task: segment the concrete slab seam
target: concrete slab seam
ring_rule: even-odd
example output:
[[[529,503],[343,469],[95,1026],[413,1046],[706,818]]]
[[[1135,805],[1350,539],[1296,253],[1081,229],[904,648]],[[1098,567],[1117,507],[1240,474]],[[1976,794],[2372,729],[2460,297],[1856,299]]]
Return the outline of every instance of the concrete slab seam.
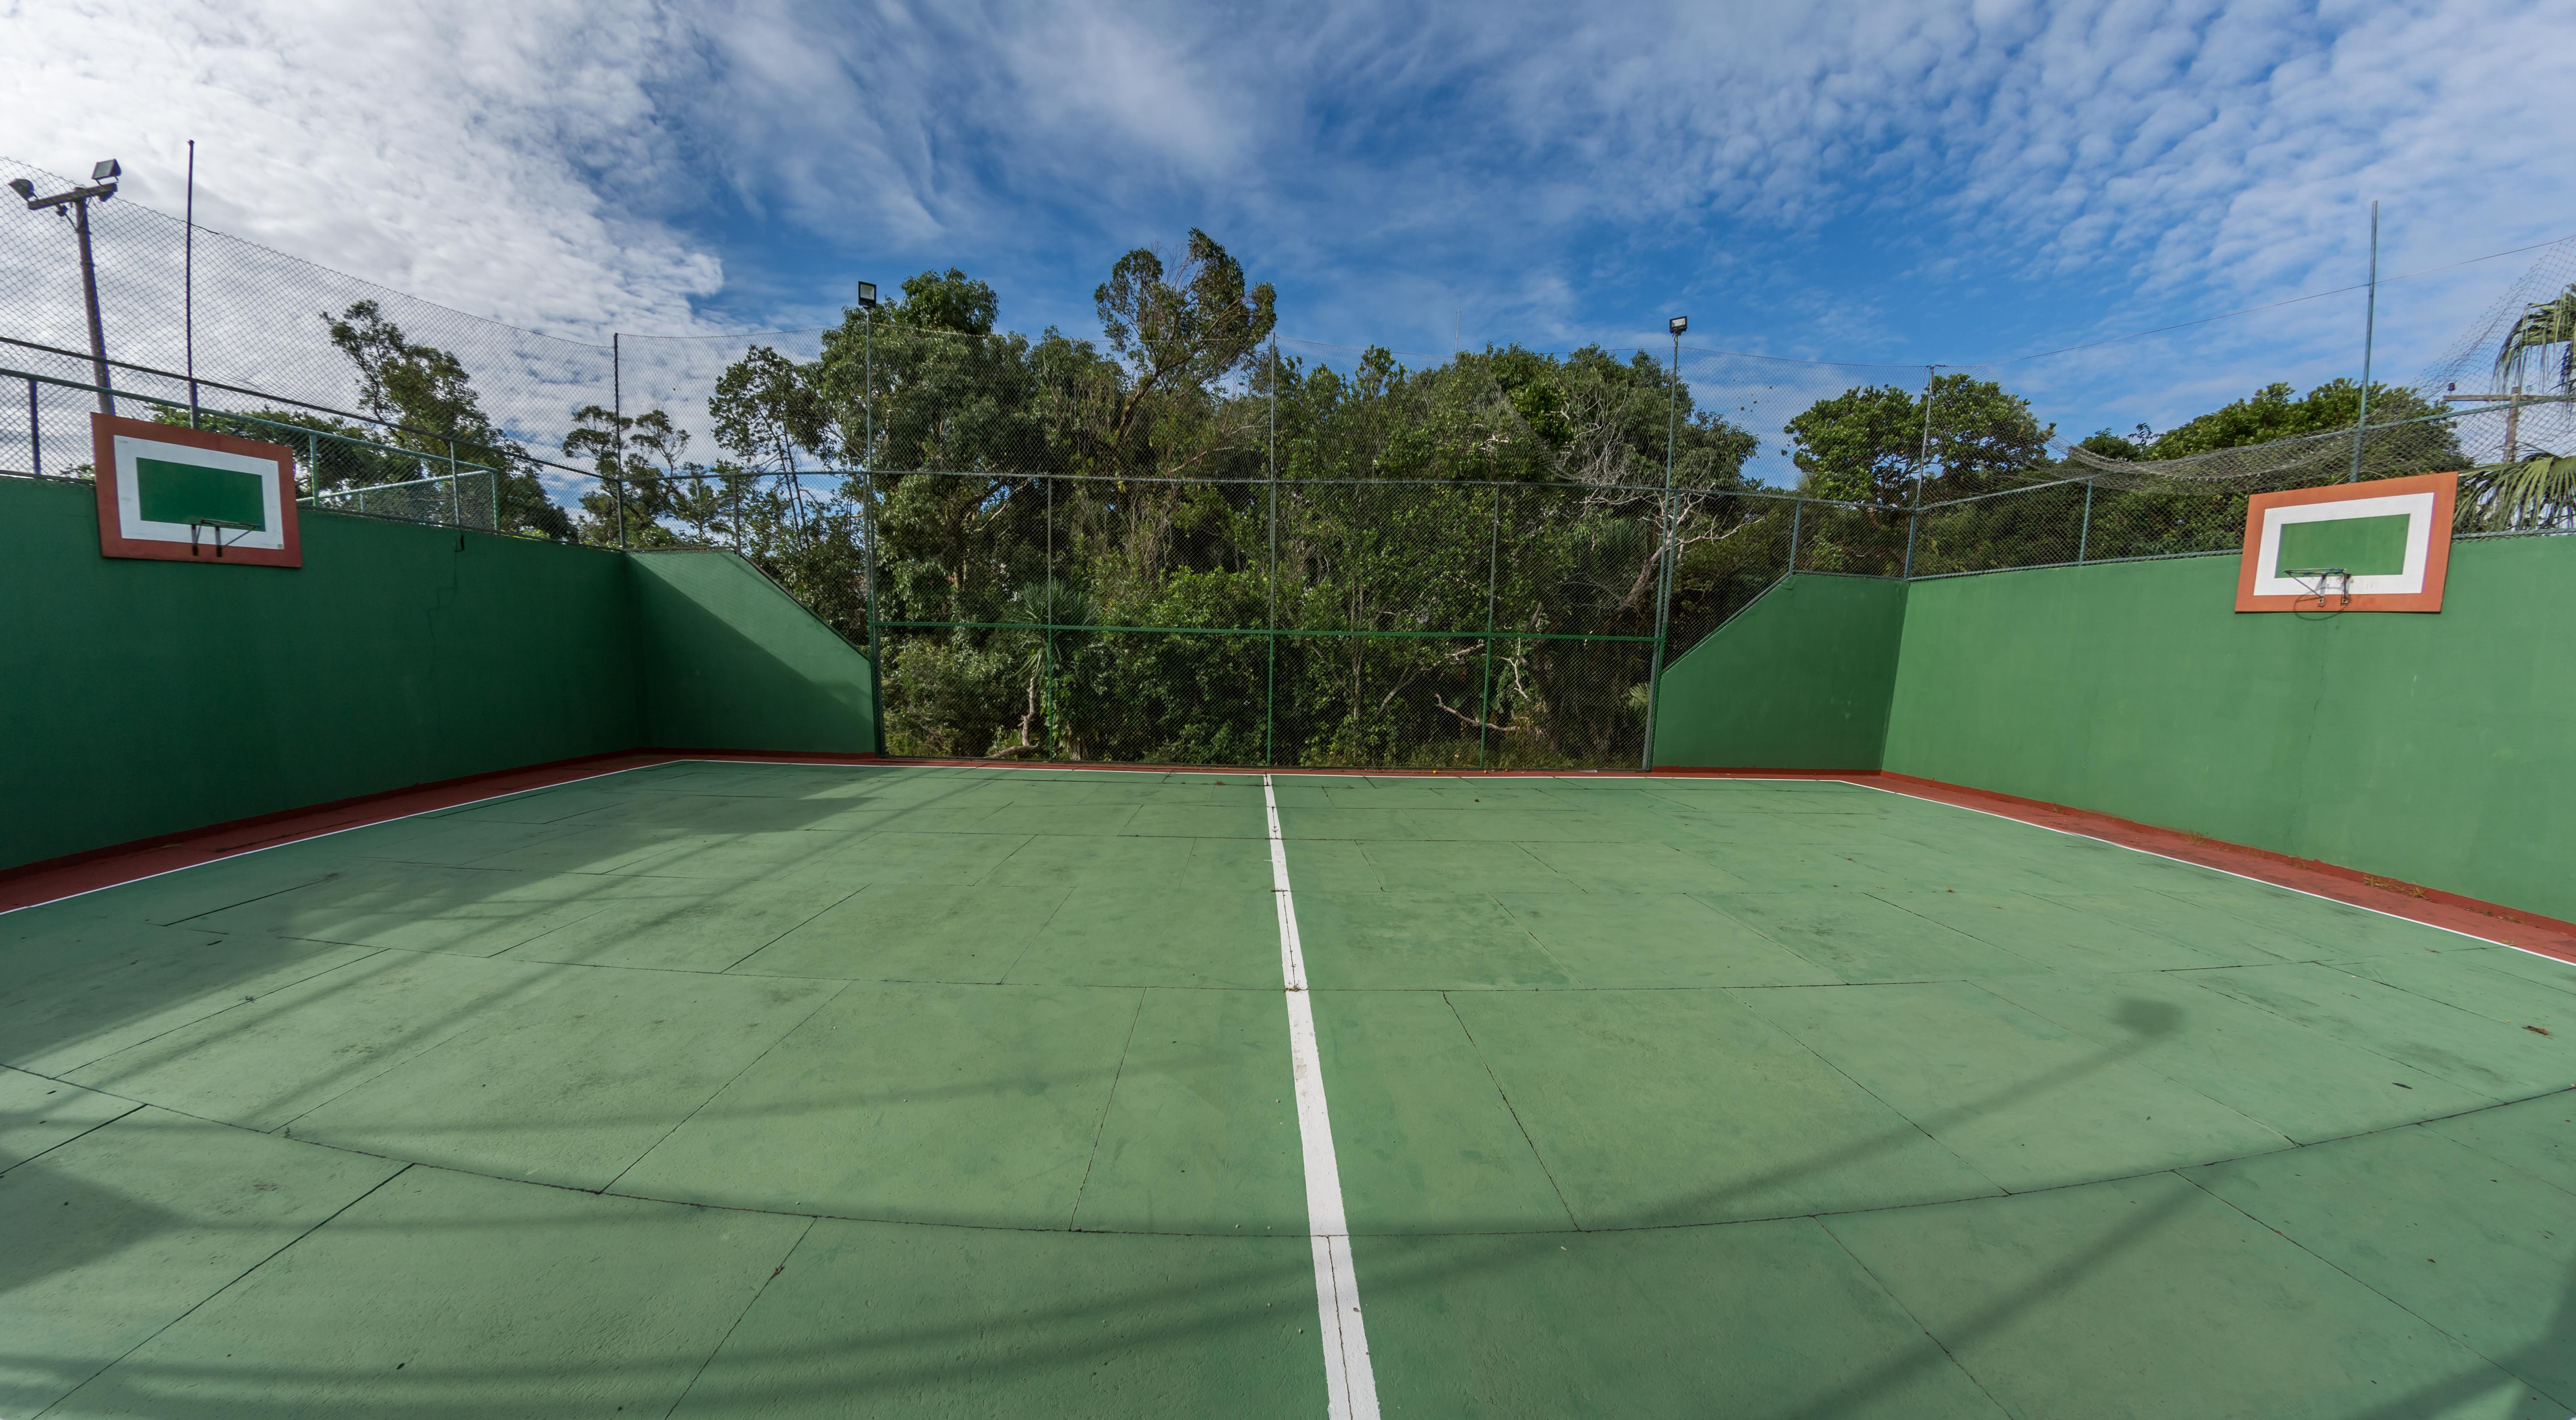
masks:
[[[1321,1070],[1320,1057],[1272,776],[1262,778],[1290,1035],[1293,1083],[1302,1151],[1321,1340],[1327,1371],[1328,1413],[1335,1420],[1377,1420],[1379,1412]]]

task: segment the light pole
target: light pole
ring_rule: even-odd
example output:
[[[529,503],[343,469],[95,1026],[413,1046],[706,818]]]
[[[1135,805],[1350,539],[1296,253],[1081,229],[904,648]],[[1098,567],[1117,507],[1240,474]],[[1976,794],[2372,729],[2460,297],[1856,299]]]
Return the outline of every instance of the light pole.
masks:
[[[882,532],[873,469],[873,407],[872,316],[879,303],[877,285],[869,282],[857,282],[854,299],[863,318],[863,447],[859,464],[866,491],[865,610],[868,621],[868,655],[870,667],[873,746],[878,755],[886,754],[883,672],[884,646],[879,622],[877,592],[877,544]]]
[[[1668,436],[1666,473],[1660,520],[1660,565],[1656,582],[1657,593],[1647,692],[1646,718],[1641,755],[1641,769],[1653,768],[1655,718],[1666,637],[1674,564],[1674,490],[1678,419],[1678,358],[1680,337],[1688,330],[1688,316],[1677,315],[1668,319],[1668,330],[1673,343],[1671,383],[1668,393]]]
[[[94,268],[88,203],[93,199],[104,201],[115,194],[122,171],[116,159],[106,159],[94,165],[92,184],[42,199],[36,196],[33,183],[24,178],[12,179],[7,185],[21,197],[30,211],[54,209],[75,226],[94,371],[101,412],[115,414],[108,363],[104,349],[103,327]]]

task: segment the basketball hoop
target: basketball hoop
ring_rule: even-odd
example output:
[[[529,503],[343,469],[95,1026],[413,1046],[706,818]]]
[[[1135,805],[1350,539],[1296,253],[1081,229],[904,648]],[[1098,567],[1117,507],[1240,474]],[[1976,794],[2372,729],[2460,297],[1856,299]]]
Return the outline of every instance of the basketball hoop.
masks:
[[[2333,595],[2338,607],[2348,605],[2352,600],[2350,572],[2338,567],[2322,568],[2283,568],[2280,575],[2296,582],[2322,606]]]

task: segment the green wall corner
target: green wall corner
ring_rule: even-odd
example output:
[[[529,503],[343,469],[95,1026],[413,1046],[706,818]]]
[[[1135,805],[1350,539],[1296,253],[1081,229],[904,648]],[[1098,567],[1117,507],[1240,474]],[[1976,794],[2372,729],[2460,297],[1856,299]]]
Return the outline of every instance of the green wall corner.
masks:
[[[866,658],[733,552],[629,553],[302,509],[302,569],[101,557],[94,490],[88,483],[0,477],[0,520],[18,533],[12,556],[0,560],[0,602],[11,614],[0,652],[0,869],[264,815],[524,766],[641,749],[711,749],[844,754],[874,749],[873,683]]]
[[[12,550],[0,563],[0,602],[10,613],[0,652],[0,868],[230,821],[502,769],[629,749],[644,743],[632,600],[618,553],[304,510],[302,569],[102,557],[93,487],[85,483],[0,478],[0,520],[14,531]]]
[[[1884,765],[1888,770],[2081,808],[2328,863],[2566,919],[2576,915],[2576,737],[2566,733],[2576,675],[2564,614],[2576,600],[2576,536],[2461,541],[2454,548],[2440,614],[2240,614],[2233,610],[2238,559],[2205,557],[2015,571],[1919,582],[1910,589]]]
[[[1658,767],[1765,768],[1850,771],[1880,768],[1905,616],[1907,585],[1895,580],[1812,573],[1790,574],[1665,669],[1658,688],[1653,762]]]
[[[868,753],[876,747],[870,668],[866,657],[743,558],[730,551],[690,550],[637,553],[627,558],[635,587],[646,716],[653,745],[670,748]]]

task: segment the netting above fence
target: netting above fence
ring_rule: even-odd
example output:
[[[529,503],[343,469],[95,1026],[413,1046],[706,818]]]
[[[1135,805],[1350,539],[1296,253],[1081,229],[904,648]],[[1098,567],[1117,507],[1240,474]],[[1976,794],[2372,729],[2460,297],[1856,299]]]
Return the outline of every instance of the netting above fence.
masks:
[[[114,397],[163,418],[290,444],[321,507],[375,516],[626,546],[735,548],[881,664],[890,748],[923,753],[1330,765],[1621,767],[1641,763],[1658,673],[1791,570],[1910,577],[2234,550],[2252,494],[2344,480],[2459,470],[2462,533],[2553,532],[2576,528],[2576,241],[2556,244],[2415,385],[2274,386],[2170,429],[2070,439],[1992,368],[1843,364],[1659,345],[1544,351],[1510,345],[1416,357],[1270,337],[1236,319],[1105,323],[1100,340],[994,331],[992,290],[953,272],[907,282],[905,299],[820,330],[573,340],[484,321],[197,228],[193,385],[185,370],[183,224],[122,199],[91,206]],[[78,476],[90,456],[86,414],[100,402],[70,235],[57,220],[31,213],[0,228],[0,381],[24,388],[0,410],[0,470]],[[2028,389],[2074,389],[2101,360],[2080,370],[2016,366]],[[0,162],[56,191],[64,180]]]

